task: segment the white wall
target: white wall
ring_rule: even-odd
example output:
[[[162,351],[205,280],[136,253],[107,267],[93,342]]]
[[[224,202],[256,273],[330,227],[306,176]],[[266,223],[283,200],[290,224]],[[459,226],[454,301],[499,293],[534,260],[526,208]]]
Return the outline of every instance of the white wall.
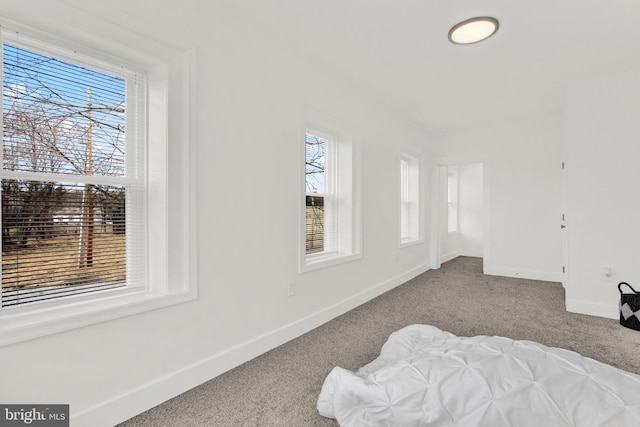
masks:
[[[483,192],[485,220],[483,239],[484,271],[489,274],[557,281],[562,281],[562,240],[559,226],[562,212],[561,149],[564,133],[562,118],[553,116],[507,121],[498,121],[492,124],[442,132],[436,136],[432,148],[431,159],[434,165],[447,164],[483,163]]]
[[[566,149],[567,171],[567,239],[568,247],[567,310],[614,318],[618,317],[617,305],[619,298],[617,283],[625,280],[640,289],[640,183],[640,102],[640,69],[573,84],[567,90],[567,132]],[[611,268],[611,278],[605,277],[605,268]]]
[[[460,165],[459,170],[460,187],[459,192],[459,208],[460,234],[461,238],[460,247],[460,254],[466,256],[483,257],[484,210],[483,201],[484,200],[483,189],[483,167],[481,163],[470,164]]]
[[[205,14],[181,28],[180,43],[185,43],[192,27],[197,55],[196,115],[193,119],[198,155],[197,167],[199,300],[0,348],[0,403],[48,402],[70,403],[73,426],[110,426],[209,379],[332,318],[428,269],[428,242],[399,249],[399,152],[423,155],[427,150],[426,134],[326,70],[321,65],[300,60],[238,18]],[[300,204],[302,135],[308,114],[326,118],[327,126],[338,123],[352,134],[360,149],[362,178],[362,260],[303,274],[298,274]],[[82,15],[87,41],[121,32],[107,21]],[[74,15],[53,10],[48,16],[47,28],[62,31],[73,27]],[[295,282],[296,296],[288,297],[288,283]],[[145,39],[126,41],[136,46],[151,42]],[[428,197],[426,177],[424,197]]]

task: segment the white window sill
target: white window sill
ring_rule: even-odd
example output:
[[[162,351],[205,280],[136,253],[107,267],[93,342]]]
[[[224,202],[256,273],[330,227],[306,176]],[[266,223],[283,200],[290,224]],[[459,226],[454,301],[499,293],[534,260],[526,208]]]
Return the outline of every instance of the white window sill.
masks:
[[[316,270],[333,266],[344,263],[350,262],[362,258],[362,254],[345,254],[333,253],[331,254],[316,254],[309,256],[305,256],[304,263],[301,267],[300,272],[302,273]]]
[[[399,247],[402,248],[408,247],[421,244],[424,243],[424,239],[418,238],[406,238],[401,240]]]
[[[102,322],[193,300],[197,297],[194,286],[190,291],[183,290],[165,293],[121,289],[94,293],[77,297],[69,297],[56,301],[50,301],[39,303],[34,303],[29,306],[18,306],[11,308],[4,308],[0,316],[0,347]]]

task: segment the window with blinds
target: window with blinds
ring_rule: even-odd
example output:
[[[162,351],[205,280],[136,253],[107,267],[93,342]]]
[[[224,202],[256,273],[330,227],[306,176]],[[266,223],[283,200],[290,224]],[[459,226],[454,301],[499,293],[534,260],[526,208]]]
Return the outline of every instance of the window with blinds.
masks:
[[[400,236],[402,241],[407,241],[410,237],[410,209],[411,201],[410,199],[409,162],[408,158],[401,158],[400,163],[400,187],[401,192],[400,209],[400,227],[401,231]]]
[[[352,136],[342,128],[341,130],[319,131],[314,128],[306,128],[305,136],[304,200],[300,202],[301,215],[300,236],[300,272],[306,272],[332,266],[360,258],[361,245],[360,222],[360,196],[359,163]]]
[[[316,133],[306,132],[305,137],[305,179],[306,191],[305,232],[306,254],[325,253],[335,251],[336,246],[335,223],[336,212],[335,201],[335,174],[332,156],[333,149],[331,137]]]
[[[455,233],[459,231],[458,205],[459,189],[459,171],[457,167],[453,166],[447,168],[447,203],[448,211],[447,220],[449,233]]]
[[[400,241],[401,245],[421,240],[420,230],[421,216],[420,208],[421,204],[420,199],[420,161],[418,158],[402,153],[400,160]]]
[[[138,79],[133,73],[81,61],[75,62],[41,46],[23,46],[18,43],[3,43],[2,60],[2,117],[3,139],[1,181],[2,246],[2,307],[6,307],[126,286],[131,275],[132,245],[135,228],[130,226],[143,216],[136,177],[136,123]]]

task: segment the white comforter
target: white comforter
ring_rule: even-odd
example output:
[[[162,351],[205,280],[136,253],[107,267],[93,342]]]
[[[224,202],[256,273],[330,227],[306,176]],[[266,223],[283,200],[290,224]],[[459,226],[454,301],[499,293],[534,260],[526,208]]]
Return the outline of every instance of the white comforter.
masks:
[[[342,427],[411,426],[553,427],[558,426],[588,427],[640,427],[640,377],[567,350],[547,347],[531,341],[516,341],[508,338],[481,336],[468,338],[456,336],[432,326],[412,325],[393,333],[382,349],[378,358],[355,373],[338,367],[334,368],[327,377],[318,400],[318,409],[321,415],[336,419]]]

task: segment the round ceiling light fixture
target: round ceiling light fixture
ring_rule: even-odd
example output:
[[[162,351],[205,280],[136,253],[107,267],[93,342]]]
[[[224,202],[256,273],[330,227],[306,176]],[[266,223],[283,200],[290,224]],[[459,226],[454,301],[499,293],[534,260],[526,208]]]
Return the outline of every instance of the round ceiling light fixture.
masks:
[[[475,17],[461,22],[452,27],[448,33],[448,37],[451,42],[455,44],[471,44],[479,42],[488,38],[497,32],[499,25],[498,20],[492,17]]]

